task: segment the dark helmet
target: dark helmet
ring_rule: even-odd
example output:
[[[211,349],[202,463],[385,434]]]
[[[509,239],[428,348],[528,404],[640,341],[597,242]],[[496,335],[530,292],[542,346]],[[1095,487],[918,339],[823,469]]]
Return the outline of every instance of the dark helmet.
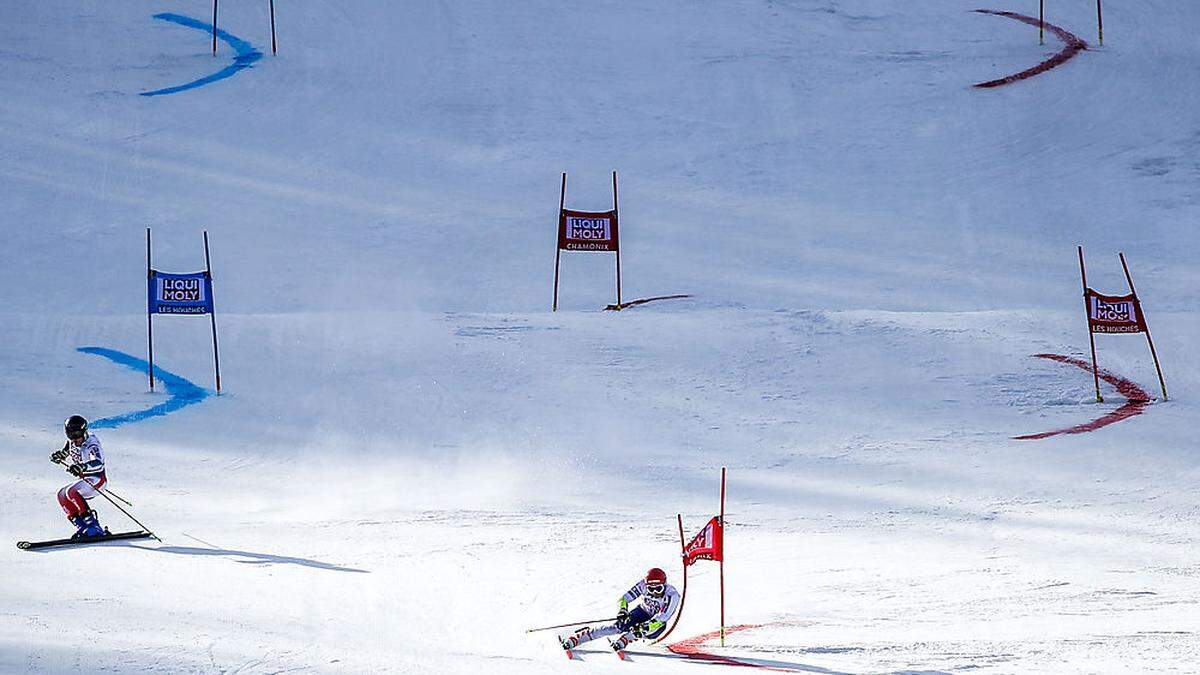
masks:
[[[79,415],[73,415],[64,422],[64,428],[67,438],[73,440],[81,439],[86,436],[88,428],[88,421],[83,417]]]
[[[667,579],[665,571],[660,568],[651,568],[647,573],[645,577],[645,582],[648,593],[653,596],[661,596],[664,592]]]

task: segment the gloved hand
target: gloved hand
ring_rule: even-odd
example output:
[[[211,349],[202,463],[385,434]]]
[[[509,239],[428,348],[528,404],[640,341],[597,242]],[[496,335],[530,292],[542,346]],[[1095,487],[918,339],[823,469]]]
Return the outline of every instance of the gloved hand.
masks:
[[[65,460],[68,455],[68,451],[66,446],[63,448],[54,452],[50,455],[50,461],[53,463],[60,463]]]
[[[81,464],[71,464],[67,469],[69,472],[77,477],[82,477],[84,473],[84,466]]]
[[[618,611],[616,623],[617,628],[623,631],[627,629],[629,613],[627,608],[622,608]]]
[[[648,625],[644,623],[632,626],[629,630],[636,637],[640,639],[644,637],[647,633]]]

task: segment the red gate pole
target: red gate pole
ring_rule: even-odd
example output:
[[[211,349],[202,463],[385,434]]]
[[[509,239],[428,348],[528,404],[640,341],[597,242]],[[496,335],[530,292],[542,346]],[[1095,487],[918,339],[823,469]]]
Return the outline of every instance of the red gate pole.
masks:
[[[276,31],[275,22],[274,0],[270,0],[269,4],[271,29],[272,43],[272,51],[273,55],[277,53]]]
[[[552,311],[556,311],[557,307],[557,301],[559,278],[560,259],[561,253],[560,238],[563,225],[563,210],[565,206],[565,187],[567,174],[563,171],[560,195],[560,207],[557,220],[555,242],[556,253],[555,258],[555,266],[553,290],[553,298]]]
[[[1119,256],[1136,307],[1144,329],[1160,383],[1164,401],[1168,400],[1167,392],[1165,388],[1165,383],[1156,352],[1146,320],[1141,308],[1140,302],[1132,281],[1131,275],[1127,266],[1123,252],[1119,252]]]
[[[619,237],[620,231],[618,209],[617,184],[617,173],[614,169],[612,173],[613,187],[613,204],[614,222],[617,227],[617,232],[618,236],[616,250],[616,283],[617,297],[616,310],[621,310],[621,278],[620,255],[620,246]]]
[[[1101,0],[1097,0],[1096,4],[1097,12],[1099,45],[1103,46],[1103,28],[1102,13]]]
[[[725,549],[724,545],[725,527],[725,506],[726,484],[726,467],[722,467],[721,472],[721,477],[720,518],[722,537],[722,543],[721,558],[719,562],[720,594],[720,634],[721,646],[725,647],[725,602],[724,579],[724,571]]]
[[[1082,282],[1084,291],[1085,313],[1091,349],[1096,400],[1098,402],[1103,402],[1098,383],[1098,371],[1094,335],[1091,328],[1090,307],[1082,247],[1080,244],[1078,251]]]
[[[212,36],[212,54],[215,56],[217,52],[217,26],[218,4],[218,0],[213,0]]]
[[[153,349],[152,314],[149,308],[149,301],[148,299],[147,313],[148,335],[148,372],[150,387],[150,391],[154,392]],[[151,257],[151,228],[147,227],[146,232],[147,274],[147,280],[148,286],[153,276]]]
[[[662,635],[655,640],[653,644],[661,642],[667,638],[679,623],[686,599],[687,583],[687,575],[688,565],[685,557],[683,558],[683,584],[680,605],[675,615],[675,619],[671,627]],[[686,556],[686,545],[684,537],[681,514],[677,514],[681,548],[681,555]]]
[[[210,296],[209,300],[213,305],[213,310],[210,315],[212,330],[216,391],[220,395],[221,387],[221,381],[219,365],[219,358],[217,332],[215,317],[215,300]],[[206,229],[203,233],[206,264],[206,273],[210,293],[213,287],[212,280],[208,238]]]

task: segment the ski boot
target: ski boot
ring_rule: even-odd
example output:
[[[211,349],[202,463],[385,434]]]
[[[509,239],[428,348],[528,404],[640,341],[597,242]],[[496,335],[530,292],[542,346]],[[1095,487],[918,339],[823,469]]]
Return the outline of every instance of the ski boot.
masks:
[[[95,512],[90,510],[79,516],[72,518],[71,522],[77,526],[77,531],[72,537],[72,539],[90,538],[104,535],[107,531],[100,526],[97,520]]]
[[[68,516],[68,520],[77,528],[76,531],[71,538],[76,539],[83,537],[86,529],[83,516]]]
[[[560,643],[564,650],[568,651],[572,650],[582,643],[588,641],[590,634],[590,628],[581,628],[571,635],[565,638],[560,636]]]
[[[611,648],[619,654],[630,644],[633,642],[634,638],[627,633],[615,640],[610,642]]]

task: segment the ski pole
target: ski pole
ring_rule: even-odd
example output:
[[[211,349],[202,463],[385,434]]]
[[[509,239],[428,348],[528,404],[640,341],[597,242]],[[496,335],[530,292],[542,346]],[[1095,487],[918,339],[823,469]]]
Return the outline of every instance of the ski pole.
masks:
[[[602,622],[615,621],[618,617],[609,617],[609,618],[585,620],[551,626],[527,629],[526,633],[529,633],[574,626],[593,623],[598,623]]]
[[[97,492],[102,496],[106,498],[110,503],[138,525],[145,531],[161,543],[162,539],[134,517],[127,511],[120,506],[117,502],[110,498],[108,494],[102,489],[97,489]]]
[[[133,504],[116,493],[106,488],[105,489],[110,496],[115,498],[128,506],[132,507]]]
[[[115,492],[109,491],[109,494],[113,497],[131,507],[133,506],[133,504]],[[61,460],[55,463],[57,463],[69,469],[69,465]],[[63,449],[66,450],[68,446],[66,444]]]
[[[113,500],[105,490],[101,488],[94,488],[99,494],[107,499],[110,503],[158,541],[162,542],[161,538],[159,537],[147,527],[139,521]],[[57,463],[67,466],[64,462],[60,461]]]
[[[115,492],[107,488],[103,488],[107,490],[110,497],[116,497],[121,502],[126,504],[124,505],[130,507],[134,504],[130,500],[126,500],[126,498],[119,495]],[[72,467],[64,462],[60,461],[59,464],[68,468]]]
[[[104,490],[108,491],[108,496],[112,497],[116,497],[116,501],[118,501],[125,504],[125,506],[133,506],[133,502],[117,494],[113,491],[108,489],[109,488],[104,488]]]

